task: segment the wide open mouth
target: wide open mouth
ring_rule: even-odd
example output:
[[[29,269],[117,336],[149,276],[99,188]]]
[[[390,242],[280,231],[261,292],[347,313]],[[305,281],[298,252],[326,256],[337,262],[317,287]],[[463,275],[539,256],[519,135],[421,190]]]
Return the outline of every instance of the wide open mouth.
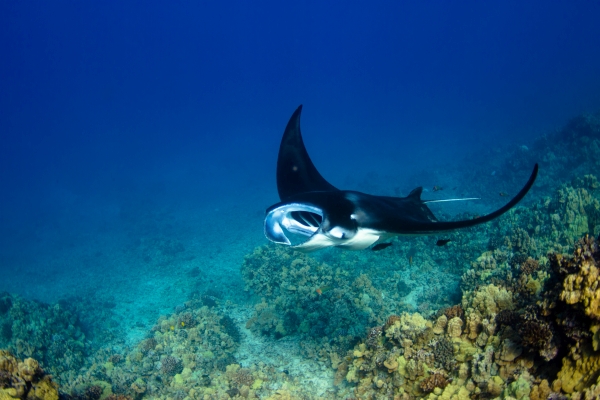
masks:
[[[323,211],[319,208],[309,205],[298,203],[288,203],[275,208],[268,212],[265,219],[264,228],[265,236],[270,240],[276,243],[294,246],[300,245],[317,232],[322,224],[323,218]]]

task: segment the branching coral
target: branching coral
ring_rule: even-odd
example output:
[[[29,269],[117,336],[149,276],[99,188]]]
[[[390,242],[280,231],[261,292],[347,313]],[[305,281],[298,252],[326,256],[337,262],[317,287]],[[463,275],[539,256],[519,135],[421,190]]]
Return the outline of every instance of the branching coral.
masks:
[[[171,356],[165,356],[161,361],[161,372],[166,375],[173,375],[182,371],[183,366],[181,361],[175,357]]]
[[[445,337],[443,335],[441,338],[437,339],[434,345],[433,353],[435,361],[435,366],[439,368],[445,368],[448,372],[452,370],[456,363],[454,356],[454,350],[452,342]]]
[[[538,351],[543,358],[548,361],[554,358],[558,352],[558,348],[554,332],[551,323],[539,317],[540,312],[537,306],[529,305],[520,316],[519,321],[516,327],[518,333],[521,338],[523,346]]]

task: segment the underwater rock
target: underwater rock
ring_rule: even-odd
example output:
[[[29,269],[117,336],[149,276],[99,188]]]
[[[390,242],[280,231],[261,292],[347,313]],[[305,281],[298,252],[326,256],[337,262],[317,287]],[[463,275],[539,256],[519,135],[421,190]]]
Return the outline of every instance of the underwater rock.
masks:
[[[513,341],[507,338],[502,343],[501,350],[500,348],[499,356],[502,361],[511,362],[521,355],[523,350],[520,344]]]

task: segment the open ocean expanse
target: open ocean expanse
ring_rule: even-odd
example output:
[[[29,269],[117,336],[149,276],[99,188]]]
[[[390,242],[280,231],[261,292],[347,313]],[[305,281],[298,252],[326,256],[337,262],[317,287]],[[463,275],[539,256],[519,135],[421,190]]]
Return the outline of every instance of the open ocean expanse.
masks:
[[[0,400],[283,399],[600,399],[600,19],[600,2],[397,2],[247,1],[220,2],[4,1],[0,5]],[[351,251],[333,247],[306,254],[267,240],[264,231],[265,210],[280,201],[276,178],[278,151],[289,118],[302,104],[302,134],[307,151],[320,174],[335,187],[377,195],[403,197],[422,186],[422,200],[474,198],[478,200],[427,203],[439,221],[475,220],[507,204],[524,186],[536,163],[540,165],[537,179],[521,203],[497,219],[468,229],[387,239],[388,247]]]

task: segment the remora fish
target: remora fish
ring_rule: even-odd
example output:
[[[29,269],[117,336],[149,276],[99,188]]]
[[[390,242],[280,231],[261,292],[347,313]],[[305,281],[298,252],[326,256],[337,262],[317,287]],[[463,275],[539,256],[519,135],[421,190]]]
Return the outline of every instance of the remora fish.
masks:
[[[264,232],[266,237],[273,242],[291,246],[296,249],[307,252],[333,246],[348,249],[359,250],[398,235],[425,235],[465,228],[491,221],[511,209],[525,196],[532,186],[538,174],[538,167],[536,163],[529,179],[521,191],[504,206],[492,213],[468,220],[439,222],[426,204],[433,202],[468,200],[473,198],[421,201],[422,187],[416,188],[406,197],[375,196],[355,191],[339,190],[324,179],[311,161],[303,142],[300,129],[300,117],[302,106],[300,106],[291,117],[284,132],[280,146],[277,167],[277,187],[281,202],[268,208],[264,222]],[[300,239],[299,243],[293,244],[289,237],[295,240]]]

